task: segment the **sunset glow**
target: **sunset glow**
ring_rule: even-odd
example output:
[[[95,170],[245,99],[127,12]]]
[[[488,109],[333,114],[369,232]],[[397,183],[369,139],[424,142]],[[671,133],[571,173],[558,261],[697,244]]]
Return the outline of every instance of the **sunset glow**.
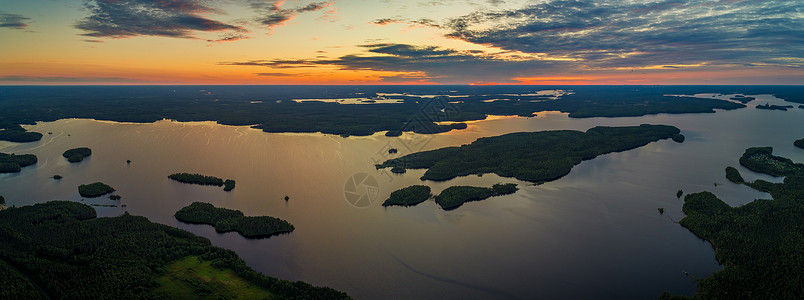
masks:
[[[710,0],[673,2],[566,1],[345,1],[176,0],[162,1],[128,0],[116,1],[100,0],[36,1],[1,1],[0,12],[0,85],[32,84],[804,84],[804,19],[799,12],[804,8],[800,1],[732,1]]]

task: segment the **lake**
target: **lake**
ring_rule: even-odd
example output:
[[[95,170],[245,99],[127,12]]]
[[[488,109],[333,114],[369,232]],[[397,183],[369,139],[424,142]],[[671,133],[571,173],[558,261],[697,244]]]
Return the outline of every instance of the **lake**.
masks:
[[[705,277],[720,269],[710,245],[676,223],[684,216],[676,190],[687,192],[711,191],[732,206],[771,196],[725,180],[725,166],[736,166],[746,179],[781,180],[740,168],[738,160],[746,147],[773,146],[776,154],[804,163],[804,150],[795,148],[792,141],[804,137],[804,109],[795,108],[786,112],[754,109],[757,104],[791,104],[767,95],[757,95],[747,108],[710,114],[656,115],[639,117],[573,119],[560,112],[541,112],[530,118],[493,116],[486,120],[469,122],[468,129],[434,135],[404,134],[400,137],[385,137],[381,132],[364,138],[317,134],[266,133],[249,127],[219,125],[213,122],[175,122],[167,120],[146,124],[109,122],[84,119],[65,119],[24,127],[45,134],[40,142],[18,144],[0,141],[0,152],[37,154],[40,162],[16,174],[0,174],[0,192],[10,205],[20,206],[58,199],[105,205],[119,203],[127,207],[95,207],[100,216],[116,216],[126,211],[209,238],[217,246],[234,250],[253,268],[270,276],[328,286],[346,292],[356,299],[394,298],[405,299],[655,298],[663,291],[691,295],[696,289],[692,277]],[[684,143],[662,140],[634,150],[604,155],[575,166],[569,175],[555,181],[537,185],[492,175],[460,177],[446,182],[420,182],[424,169],[395,174],[373,167],[378,162],[414,152],[470,143],[478,138],[514,132],[565,129],[585,130],[595,126],[630,126],[644,123],[674,125],[687,137]],[[210,226],[184,224],[174,219],[173,213],[196,200],[242,211],[247,215],[269,215],[287,220],[297,228],[293,233],[251,241],[235,233],[219,234]],[[396,189],[415,184],[431,185],[435,194],[452,185],[490,186],[499,182],[520,184],[518,193],[465,204],[452,212],[441,210],[431,199],[415,207],[381,207],[381,203]],[[193,172],[237,180],[237,188],[225,193],[221,188],[183,184],[167,179],[167,175],[178,172]],[[82,200],[76,186],[101,180],[115,188],[123,200],[115,201],[104,198]],[[69,164],[60,154],[69,148],[89,146],[94,154],[80,163]],[[400,149],[397,154],[388,154],[388,148]],[[60,180],[50,179],[55,173],[65,177]]]

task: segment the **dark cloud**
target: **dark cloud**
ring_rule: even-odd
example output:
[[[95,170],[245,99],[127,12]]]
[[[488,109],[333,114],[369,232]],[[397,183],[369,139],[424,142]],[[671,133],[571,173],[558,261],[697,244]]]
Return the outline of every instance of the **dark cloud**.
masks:
[[[9,29],[24,29],[28,27],[28,25],[24,20],[30,20],[30,18],[25,17],[21,15],[17,14],[6,13],[0,10],[0,29],[4,28]]]
[[[190,0],[89,0],[84,3],[91,15],[77,22],[75,27],[85,31],[84,36],[99,37],[124,38],[138,36],[159,36],[185,38],[192,38],[192,31],[246,31],[242,27],[224,23],[203,17],[202,14],[219,12],[197,1]]]
[[[301,13],[317,11],[324,9],[334,4],[334,2],[330,1],[320,2],[316,2],[297,8],[282,8],[282,1],[269,4],[267,3],[252,3],[251,7],[258,10],[261,15],[257,20],[260,24],[272,27],[279,26],[294,18]]]
[[[433,27],[440,28],[441,26],[431,19],[424,18],[416,20],[412,20],[401,18],[380,18],[373,21],[370,23],[372,24],[384,26],[384,25],[397,24],[407,24],[415,26],[417,25],[422,26]]]
[[[332,59],[265,60],[260,60],[240,62],[223,62],[218,64],[223,65],[260,66],[277,69],[290,68],[307,68],[323,66],[333,66],[345,70],[362,70],[403,72],[408,73],[388,77],[388,82],[410,81],[409,79],[423,80],[428,77],[432,82],[449,83],[460,83],[484,81],[488,78],[509,78],[530,75],[535,71],[541,72],[560,69],[567,66],[559,62],[532,60],[511,60],[477,51],[461,51],[433,46],[416,46],[404,44],[380,43],[376,44],[361,45],[366,49],[366,53],[360,54],[351,54]]]
[[[212,39],[206,40],[209,42],[230,42],[251,38],[247,36],[242,34],[234,33],[232,34],[227,34],[217,39]]]
[[[687,64],[728,65],[754,63],[804,67],[804,18],[800,17],[804,6],[803,1],[758,1],[670,0],[645,2],[573,0],[553,0],[514,10],[483,11],[448,20],[445,25],[451,32],[446,36],[474,43],[533,54],[542,53],[554,57],[576,59],[588,68],[636,67]]]

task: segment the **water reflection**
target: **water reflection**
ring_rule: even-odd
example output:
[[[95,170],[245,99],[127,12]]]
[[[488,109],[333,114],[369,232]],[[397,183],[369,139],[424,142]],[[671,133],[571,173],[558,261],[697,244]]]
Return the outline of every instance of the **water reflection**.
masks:
[[[404,134],[398,138],[389,138],[380,133],[363,138],[315,134],[270,134],[246,127],[224,126],[209,122],[179,123],[165,120],[151,124],[121,123],[71,119],[25,126],[30,130],[46,133],[41,142],[25,144],[0,142],[0,152],[36,153],[39,163],[16,174],[0,174],[0,191],[10,205],[24,205],[56,199],[80,201],[77,185],[101,180],[117,189],[125,208],[95,207],[102,216],[115,216],[125,211],[210,238],[215,245],[235,250],[254,268],[268,275],[338,288],[357,298],[472,298],[654,298],[662,291],[691,294],[696,287],[683,272],[702,278],[718,269],[711,246],[674,222],[684,217],[675,191],[682,189],[685,193],[710,190],[733,206],[769,196],[725,180],[724,167],[737,166],[747,180],[770,178],[739,167],[738,158],[747,146],[773,146],[776,154],[804,162],[804,151],[792,147],[792,141],[803,137],[804,120],[802,108],[786,112],[749,108],[712,114],[658,115],[630,118],[569,119],[566,114],[542,112],[531,118],[499,117],[470,122],[468,129],[435,135]],[[436,194],[450,185],[491,185],[498,182],[517,182],[522,190],[514,194],[466,204],[453,211],[442,211],[432,200],[409,208],[379,206],[393,190],[421,183],[422,170],[413,170],[401,175],[373,168],[378,161],[414,152],[464,144],[481,137],[521,131],[567,129],[584,130],[598,125],[627,126],[645,123],[675,125],[688,137],[684,144],[662,141],[631,151],[606,155],[578,164],[567,177],[537,186],[493,175],[459,177],[448,182],[425,182]],[[235,233],[219,234],[210,227],[178,223],[172,213],[195,200],[244,211],[248,215],[270,215],[289,220],[297,229],[291,234],[260,240],[247,240]],[[363,208],[352,205],[345,196],[345,183],[356,174],[364,173],[376,179],[376,201]],[[227,193],[218,188],[180,184],[165,177],[174,172],[195,172],[237,180],[237,188]],[[69,148],[89,146],[94,154],[79,164],[69,164],[60,154]],[[765,94],[754,103],[786,104]],[[112,199],[85,199],[84,203],[113,204]],[[397,154],[388,154],[388,147],[400,149]],[[61,180],[50,179],[55,173],[65,177]],[[657,212],[658,206],[666,209],[664,215]]]

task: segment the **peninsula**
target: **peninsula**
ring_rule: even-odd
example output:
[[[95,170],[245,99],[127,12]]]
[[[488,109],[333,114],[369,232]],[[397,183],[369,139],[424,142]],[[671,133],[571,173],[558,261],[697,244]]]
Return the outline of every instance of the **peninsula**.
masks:
[[[96,218],[96,211],[87,205],[65,201],[55,201],[0,211],[0,271],[1,277],[0,298],[33,299],[102,299],[110,297],[124,299],[172,299],[185,298],[220,299],[349,299],[347,294],[325,287],[316,287],[300,281],[289,281],[266,276],[250,268],[235,252],[213,246],[209,240],[186,231],[151,222],[144,217],[125,214],[115,217]]]
[[[429,151],[419,152],[388,160],[375,166],[379,169],[392,167],[398,170],[413,169],[428,169],[420,179],[427,180],[442,181],[473,174],[494,173],[503,177],[513,177],[520,180],[539,183],[555,180],[569,173],[573,166],[584,160],[588,160],[603,154],[634,149],[655,141],[673,138],[681,132],[677,127],[663,125],[642,125],[627,127],[594,127],[585,132],[568,130],[514,133],[493,137],[481,138],[469,144],[458,147],[447,147]]]
[[[294,226],[284,220],[275,217],[265,216],[245,217],[242,211],[223,208],[218,208],[208,203],[195,202],[176,212],[174,216],[180,221],[193,224],[205,224],[214,226],[217,232],[226,232],[235,231],[248,238],[264,238],[279,234],[293,232]]]
[[[0,173],[13,173],[20,172],[23,167],[29,166],[37,163],[38,159],[35,155],[31,154],[26,154],[18,155],[14,154],[0,153]]]
[[[772,200],[757,200],[739,207],[731,207],[708,191],[686,195],[682,210],[687,216],[679,222],[698,236],[712,243],[718,262],[725,267],[708,278],[698,279],[698,291],[694,299],[798,299],[804,294],[804,255],[804,218],[800,217],[804,214],[804,168],[790,168],[789,159],[773,156],[771,147],[747,149],[740,161],[748,163],[747,168],[774,176],[785,175],[783,183],[773,183],[762,180],[742,183],[752,188],[770,193]],[[727,174],[733,182],[743,178],[735,168],[727,169]],[[666,292],[659,299],[679,298]]]

